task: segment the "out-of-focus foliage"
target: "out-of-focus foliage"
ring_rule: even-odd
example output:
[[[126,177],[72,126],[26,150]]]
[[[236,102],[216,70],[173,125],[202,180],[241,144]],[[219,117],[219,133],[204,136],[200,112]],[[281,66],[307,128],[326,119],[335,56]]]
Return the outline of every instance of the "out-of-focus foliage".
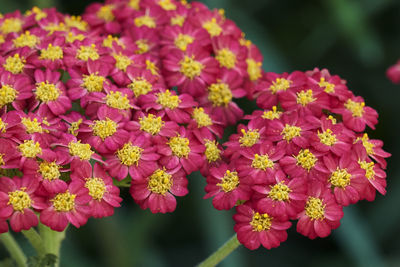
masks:
[[[231,0],[203,0],[209,7],[225,8],[227,17],[234,20],[250,40],[259,46],[264,56],[265,70],[279,72],[326,67],[334,74],[348,80],[348,86],[358,95],[363,95],[368,105],[377,109],[380,115],[379,124],[371,137],[384,140],[386,150],[394,155],[388,160],[388,194],[384,197],[379,195],[374,203],[365,202],[345,210],[342,226],[326,239],[310,240],[297,234],[293,229],[289,232],[289,239],[278,248],[270,251],[260,249],[254,252],[241,248],[234,252],[221,266],[389,266],[400,266],[400,236],[398,203],[400,203],[400,163],[400,144],[399,139],[400,87],[392,84],[385,78],[385,69],[400,57],[400,2],[393,0],[358,0],[292,1],[253,0],[249,1]],[[219,212],[212,208],[211,201],[202,199],[205,182],[199,175],[191,175],[189,189],[192,193],[181,199],[177,210],[172,214],[162,215],[140,210],[128,196],[128,192],[123,192],[127,199],[113,217],[90,222],[80,229],[69,229],[67,239],[63,242],[61,266],[97,266],[192,266],[206,257],[233,234],[231,212]],[[0,12],[5,13],[19,9],[23,11],[35,5],[41,7],[56,6],[60,11],[78,15],[92,1],[78,0],[0,0]],[[6,258],[6,252],[0,247],[0,258]],[[22,242],[23,236],[17,236]]]

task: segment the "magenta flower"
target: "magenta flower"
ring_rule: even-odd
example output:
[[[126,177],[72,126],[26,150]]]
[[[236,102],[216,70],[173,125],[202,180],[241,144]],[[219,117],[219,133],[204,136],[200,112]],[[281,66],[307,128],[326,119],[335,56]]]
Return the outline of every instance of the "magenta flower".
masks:
[[[17,110],[23,110],[26,106],[25,101],[30,98],[33,94],[32,95],[32,90],[34,87],[30,80],[28,76],[23,75],[19,74],[15,75],[7,71],[5,71],[0,74],[0,110],[3,110],[7,111],[7,107],[12,107]]]

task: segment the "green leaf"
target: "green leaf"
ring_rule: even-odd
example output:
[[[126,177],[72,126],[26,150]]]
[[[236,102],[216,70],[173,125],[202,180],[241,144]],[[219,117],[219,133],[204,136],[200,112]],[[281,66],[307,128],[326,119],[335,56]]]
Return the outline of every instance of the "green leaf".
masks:
[[[28,260],[28,267],[55,267],[55,265],[57,261],[57,256],[53,254],[46,254],[42,257],[36,256],[29,257]]]

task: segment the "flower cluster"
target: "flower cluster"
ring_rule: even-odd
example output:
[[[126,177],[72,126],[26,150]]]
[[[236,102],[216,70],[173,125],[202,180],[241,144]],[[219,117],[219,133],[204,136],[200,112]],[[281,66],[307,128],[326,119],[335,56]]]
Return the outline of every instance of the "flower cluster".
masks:
[[[70,223],[77,227],[84,225],[90,217],[99,218],[112,215],[121,202],[119,187],[128,187],[132,198],[141,208],[163,213],[175,211],[177,203],[175,197],[187,195],[188,174],[198,170],[207,179],[206,198],[212,197],[215,209],[237,209],[235,230],[241,243],[252,250],[262,245],[267,248],[275,247],[287,238],[286,231],[291,225],[290,220],[299,219],[297,226],[299,232],[311,238],[327,236],[331,230],[339,226],[343,207],[363,199],[374,200],[376,190],[385,194],[385,158],[391,155],[382,150],[382,142],[368,137],[364,131],[367,125],[372,129],[377,122],[377,113],[347,88],[344,80],[324,69],[287,74],[265,73],[262,68],[262,54],[233,22],[225,17],[224,10],[210,10],[202,3],[170,0],[107,0],[105,4],[95,3],[88,6],[82,17],[61,14],[53,8],[42,10],[35,7],[23,14],[16,12],[0,16],[0,232],[8,231],[8,222],[14,231],[27,230],[40,222],[59,232]],[[245,115],[233,99],[245,97],[256,100],[260,109],[245,117],[249,125],[238,125],[239,133],[231,136],[223,146],[219,143],[226,127],[237,123]]]

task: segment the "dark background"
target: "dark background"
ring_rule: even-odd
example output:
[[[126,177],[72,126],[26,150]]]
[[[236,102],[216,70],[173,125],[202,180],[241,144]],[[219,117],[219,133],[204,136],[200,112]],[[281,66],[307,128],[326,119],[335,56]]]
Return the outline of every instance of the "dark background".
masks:
[[[234,20],[250,40],[259,46],[264,56],[264,70],[278,72],[313,69],[314,67],[325,68],[347,80],[349,88],[366,99],[366,104],[377,109],[380,115],[376,131],[370,133],[371,138],[384,140],[386,150],[393,154],[388,163],[388,192],[386,197],[378,196],[373,203],[365,202],[346,208],[341,227],[326,239],[310,240],[296,233],[294,229],[289,230],[289,239],[278,248],[269,251],[262,248],[256,251],[250,251],[241,247],[226,259],[220,266],[368,266],[400,266],[400,212],[398,206],[400,202],[400,176],[399,153],[400,149],[398,116],[400,112],[400,86],[393,85],[385,77],[385,69],[400,57],[400,1],[390,0],[361,0],[357,1],[337,0],[316,1],[228,0],[203,0],[209,7],[225,8],[227,17]],[[80,229],[68,228],[67,239],[63,242],[61,266],[94,267],[113,266],[193,266],[219,247],[233,234],[232,212],[219,212],[212,208],[211,200],[202,200],[205,182],[200,176],[192,175],[190,179],[190,194],[178,200],[178,207],[174,213],[165,215],[154,215],[137,207],[130,198],[127,190],[123,190],[123,207],[116,210],[114,217],[98,220],[90,219],[88,224]],[[0,0],[0,12],[5,13],[19,9],[23,11],[35,5],[41,7],[56,6],[60,11],[79,15],[91,1],[15,0]],[[4,249],[0,248],[1,259],[5,257]],[[23,236],[16,237],[24,243]],[[30,248],[24,244],[29,253]]]

